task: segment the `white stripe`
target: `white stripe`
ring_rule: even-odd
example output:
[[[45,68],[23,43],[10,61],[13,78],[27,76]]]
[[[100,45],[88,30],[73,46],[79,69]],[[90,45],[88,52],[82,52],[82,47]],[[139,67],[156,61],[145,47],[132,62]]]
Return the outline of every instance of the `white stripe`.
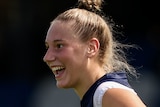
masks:
[[[115,88],[119,88],[129,90],[136,94],[137,94],[134,90],[128,87],[116,82],[112,81],[109,81],[105,82],[99,85],[96,90],[93,97],[93,106],[96,107],[102,107],[102,100],[103,96],[108,89]]]

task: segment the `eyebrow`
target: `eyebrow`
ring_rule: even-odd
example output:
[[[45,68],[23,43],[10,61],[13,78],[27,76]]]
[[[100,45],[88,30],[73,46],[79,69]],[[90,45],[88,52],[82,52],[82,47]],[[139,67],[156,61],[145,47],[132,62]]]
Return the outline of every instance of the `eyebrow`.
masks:
[[[58,39],[53,41],[54,43],[64,41],[62,39]]]
[[[65,40],[59,39],[55,39],[57,40],[53,40],[53,43],[61,42]],[[45,40],[45,44],[47,47],[48,44]]]

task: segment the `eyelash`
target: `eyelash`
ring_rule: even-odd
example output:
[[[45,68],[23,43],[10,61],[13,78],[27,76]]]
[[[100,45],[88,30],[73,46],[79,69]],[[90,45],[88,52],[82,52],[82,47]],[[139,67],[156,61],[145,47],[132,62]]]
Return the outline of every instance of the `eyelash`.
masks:
[[[58,49],[62,48],[64,45],[60,43],[58,43],[53,46],[57,49]],[[50,47],[47,45],[44,47],[47,49]]]

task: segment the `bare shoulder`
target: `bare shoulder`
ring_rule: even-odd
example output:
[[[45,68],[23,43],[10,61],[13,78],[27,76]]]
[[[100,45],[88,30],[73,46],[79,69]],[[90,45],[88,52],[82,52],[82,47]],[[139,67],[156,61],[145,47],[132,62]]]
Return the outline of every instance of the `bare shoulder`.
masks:
[[[102,106],[105,107],[146,107],[145,105],[139,97],[138,95],[128,90],[117,88],[114,88],[107,90],[104,95],[102,101]]]

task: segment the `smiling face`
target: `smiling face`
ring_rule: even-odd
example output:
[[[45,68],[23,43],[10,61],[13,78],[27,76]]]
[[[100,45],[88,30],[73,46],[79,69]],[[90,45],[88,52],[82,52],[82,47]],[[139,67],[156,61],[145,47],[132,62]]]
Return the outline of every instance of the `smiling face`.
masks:
[[[87,45],[79,40],[77,36],[76,38],[74,31],[73,33],[71,26],[71,23],[66,23],[59,21],[54,21],[50,27],[47,34],[45,42],[46,43],[47,51],[44,57],[44,60],[50,68],[54,74],[57,82],[57,87],[62,88],[72,88],[76,87],[76,85],[80,84],[85,71],[87,67],[87,57],[86,55]]]

